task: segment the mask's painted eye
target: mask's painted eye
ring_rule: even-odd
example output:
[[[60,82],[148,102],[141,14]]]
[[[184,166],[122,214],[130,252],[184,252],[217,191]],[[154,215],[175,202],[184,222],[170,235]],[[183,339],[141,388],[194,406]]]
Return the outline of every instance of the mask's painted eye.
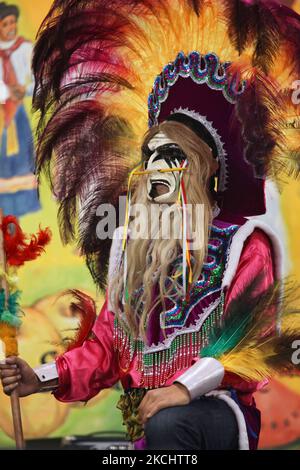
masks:
[[[144,170],[147,170],[149,161],[149,158],[148,158],[144,160],[143,165]]]
[[[144,164],[144,169],[148,169],[149,159],[153,163],[159,160],[163,160],[171,167],[176,167],[181,165],[187,158],[185,154],[179,146],[175,144],[166,144],[156,148],[156,149],[152,151],[146,146],[142,148]],[[151,157],[156,153],[155,159]]]
[[[185,154],[182,150],[181,148],[176,145],[167,145],[158,149],[159,154],[160,158],[165,160],[170,166],[177,166],[183,163],[187,158]]]
[[[150,158],[153,153],[149,148],[148,146],[144,145],[142,148],[142,156],[143,166],[145,170],[147,170],[148,164],[148,162]]]

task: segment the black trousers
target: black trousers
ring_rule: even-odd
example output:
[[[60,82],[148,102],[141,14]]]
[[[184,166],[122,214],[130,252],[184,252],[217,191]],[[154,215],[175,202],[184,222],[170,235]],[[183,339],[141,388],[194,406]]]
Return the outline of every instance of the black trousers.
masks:
[[[231,409],[223,400],[213,397],[202,397],[187,405],[167,408],[160,411],[155,415],[149,419],[145,427],[147,449],[152,450],[229,450],[238,449],[238,427],[235,415]]]

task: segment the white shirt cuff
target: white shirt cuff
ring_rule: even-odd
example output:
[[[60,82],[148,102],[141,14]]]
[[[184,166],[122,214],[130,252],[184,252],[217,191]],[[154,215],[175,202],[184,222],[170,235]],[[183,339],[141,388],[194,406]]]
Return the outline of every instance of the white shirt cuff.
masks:
[[[224,375],[224,367],[220,362],[213,358],[207,358],[202,358],[198,361],[181,375],[181,376],[174,381],[180,383],[186,387],[189,393],[192,401],[193,400],[212,391],[219,387],[223,379]]]
[[[51,363],[48,363],[34,369],[34,371],[41,383],[42,382],[47,382],[59,378],[57,369],[56,364],[55,362]]]

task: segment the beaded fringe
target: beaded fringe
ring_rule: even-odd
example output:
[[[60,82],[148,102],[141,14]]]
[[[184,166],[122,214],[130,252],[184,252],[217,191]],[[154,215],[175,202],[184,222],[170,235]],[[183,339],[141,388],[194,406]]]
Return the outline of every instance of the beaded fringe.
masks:
[[[204,322],[198,331],[190,332],[179,334],[174,338],[169,347],[156,352],[145,353],[145,348],[144,343],[141,339],[133,340],[116,319],[114,330],[114,345],[115,349],[119,354],[121,370],[129,370],[131,363],[136,353],[137,359],[137,365],[138,369],[141,374],[141,380],[139,385],[145,388],[157,388],[165,385],[167,380],[178,371],[191,366],[193,358],[200,356],[201,349],[208,344],[209,333],[212,327],[221,320],[224,308],[224,295],[222,292],[220,304],[215,308]]]

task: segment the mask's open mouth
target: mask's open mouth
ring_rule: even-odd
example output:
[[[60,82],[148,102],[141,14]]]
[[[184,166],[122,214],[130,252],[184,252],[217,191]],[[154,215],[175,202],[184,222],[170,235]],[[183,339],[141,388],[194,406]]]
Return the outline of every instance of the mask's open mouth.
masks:
[[[166,194],[170,192],[170,187],[169,183],[164,180],[151,180],[151,189],[149,195],[152,199],[154,199],[162,195]]]

